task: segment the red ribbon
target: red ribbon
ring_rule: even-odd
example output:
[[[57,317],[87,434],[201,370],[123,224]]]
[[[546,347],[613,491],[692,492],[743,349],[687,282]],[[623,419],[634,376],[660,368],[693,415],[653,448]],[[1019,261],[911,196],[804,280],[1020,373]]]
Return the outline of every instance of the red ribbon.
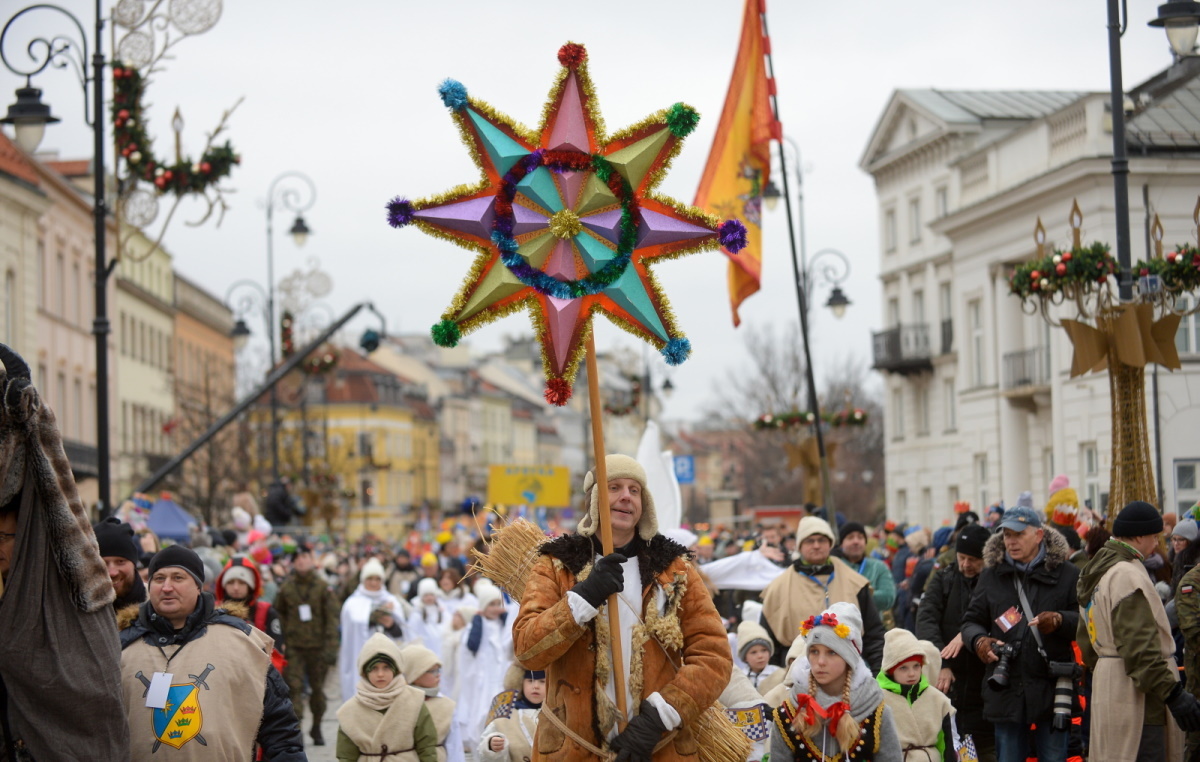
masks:
[[[807,694],[800,694],[796,697],[797,713],[803,713],[805,722],[809,725],[815,724],[817,715],[828,720],[830,727],[835,729],[841,718],[851,712],[848,704],[842,701],[836,702],[826,709],[820,706],[815,698]]]

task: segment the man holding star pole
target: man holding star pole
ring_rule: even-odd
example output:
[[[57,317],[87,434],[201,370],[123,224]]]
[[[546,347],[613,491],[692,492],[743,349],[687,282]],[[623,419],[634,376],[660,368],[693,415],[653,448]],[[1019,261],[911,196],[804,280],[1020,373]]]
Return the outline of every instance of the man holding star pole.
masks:
[[[514,655],[526,668],[547,670],[547,692],[535,739],[533,760],[591,760],[606,748],[617,752],[617,760],[695,760],[698,754],[697,719],[727,685],[733,661],[722,622],[699,575],[683,547],[658,533],[653,496],[647,491],[645,470],[633,458],[609,454],[605,460],[607,482],[598,484],[590,472],[584,482],[589,508],[576,533],[547,542],[527,584],[514,628]],[[615,552],[603,556],[599,539],[601,499],[608,503]],[[627,718],[623,731],[617,709],[614,668],[624,677]],[[614,594],[618,602],[620,632],[614,636],[602,609]],[[613,653],[620,653],[622,663],[614,664]]]

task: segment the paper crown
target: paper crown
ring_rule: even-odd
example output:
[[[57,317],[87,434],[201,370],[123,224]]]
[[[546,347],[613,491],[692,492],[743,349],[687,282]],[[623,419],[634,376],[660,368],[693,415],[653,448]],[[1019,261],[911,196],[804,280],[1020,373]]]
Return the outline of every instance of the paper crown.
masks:
[[[491,321],[528,307],[541,348],[547,401],[560,406],[569,400],[595,311],[658,348],[670,365],[685,362],[692,347],[677,326],[666,298],[647,266],[651,263],[721,246],[734,253],[746,245],[746,228],[737,220],[720,221],[703,211],[654,192],[700,117],[691,107],[679,102],[611,136],[606,136],[582,45],[568,43],[559,50],[560,69],[537,130],[531,130],[469,95],[462,83],[447,79],[438,89],[482,178],[473,185],[461,185],[442,194],[412,201],[397,196],[387,204],[387,220],[394,228],[413,224],[428,233],[478,253],[464,284],[432,331],[436,344],[454,347],[463,335]]]

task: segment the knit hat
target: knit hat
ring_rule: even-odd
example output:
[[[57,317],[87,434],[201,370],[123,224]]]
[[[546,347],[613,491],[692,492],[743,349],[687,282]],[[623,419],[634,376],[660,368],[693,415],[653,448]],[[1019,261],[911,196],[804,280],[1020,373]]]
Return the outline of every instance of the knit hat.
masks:
[[[797,546],[810,536],[817,534],[822,535],[830,539],[831,543],[836,543],[837,539],[832,529],[827,521],[815,516],[810,515],[802,518],[797,526],[796,537],[796,542]]]
[[[775,650],[773,641],[763,626],[753,621],[742,621],[737,628],[737,643],[738,655],[741,660],[745,661],[747,652],[753,645],[764,645],[772,657]]]
[[[405,647],[402,651],[404,666],[404,678],[410,684],[430,670],[440,666],[440,658],[431,650],[422,645],[416,644]]]
[[[478,611],[483,612],[491,602],[503,599],[500,590],[493,583],[486,579],[481,579],[476,585],[474,589],[474,594],[478,601]]]
[[[1200,527],[1195,520],[1188,519],[1183,521],[1178,522],[1172,534],[1172,537],[1179,536],[1184,538],[1189,542],[1194,542],[1200,534]]]
[[[220,580],[221,589],[225,590],[231,581],[238,580],[246,584],[251,595],[253,595],[257,586],[257,580],[253,571],[245,566],[241,565],[236,565],[232,566],[227,566],[221,575]]]
[[[1126,505],[1118,514],[1112,526],[1112,536],[1120,538],[1131,538],[1157,534],[1162,532],[1164,526],[1162,518],[1157,509],[1152,505],[1143,501],[1133,501]]]
[[[894,628],[886,632],[882,660],[882,672],[889,674],[899,665],[909,660],[918,659],[924,664],[927,654],[923,641],[918,640],[912,632],[901,628]]]
[[[799,659],[804,656],[807,650],[807,644],[806,639],[802,636],[797,636],[789,648],[785,656],[785,666],[790,665],[794,660]]]
[[[1055,477],[1050,486],[1050,494],[1045,510],[1046,517],[1049,522],[1060,526],[1073,527],[1075,523],[1079,508],[1079,500],[1076,491],[1069,487],[1069,480],[1064,474]]]
[[[112,516],[92,526],[99,548],[99,554],[102,558],[109,557],[125,558],[136,565],[140,555],[140,550],[133,538],[133,528],[129,525]]]
[[[960,532],[956,541],[955,548],[956,553],[960,553],[982,559],[984,547],[991,535],[987,529],[978,524],[971,524],[964,527]]]
[[[432,552],[427,552],[421,556],[420,563],[421,566],[439,566],[438,557]]]
[[[406,666],[404,657],[400,649],[390,637],[380,632],[376,632],[365,642],[359,653],[357,660],[358,673],[364,676],[375,663],[381,659],[389,663],[397,674],[402,677]]]
[[[841,525],[840,532],[840,536],[843,542],[847,536],[853,533],[859,533],[866,537],[867,533],[863,525],[860,523],[852,521],[848,521]]]
[[[194,579],[199,587],[203,588],[204,570],[204,565],[199,556],[192,550],[181,545],[171,545],[154,554],[149,566],[149,575],[151,579],[158,570],[175,567],[183,569]]]
[[[862,647],[862,618],[858,607],[851,603],[839,602],[834,604],[817,616],[808,618],[801,626],[800,631],[808,646],[823,645],[838,654],[851,669],[855,669],[861,659]]]
[[[431,578],[423,578],[418,582],[417,589],[417,597],[420,598],[427,594],[438,595],[439,589],[437,582]]]
[[[606,467],[606,477],[610,482],[619,478],[628,478],[637,481],[641,487],[642,514],[637,527],[637,534],[645,541],[651,540],[658,532],[658,523],[653,497],[647,487],[647,477],[644,468],[633,458],[620,454],[610,454],[605,457]],[[576,531],[581,536],[592,536],[598,531],[600,523],[599,512],[599,496],[602,490],[594,489],[595,483],[594,473],[589,471],[585,477],[583,486],[585,493],[590,495],[588,512],[579,522]]]
[[[947,526],[944,526],[937,529],[933,536],[932,545],[939,550],[948,545],[953,529]]]
[[[383,579],[385,575],[383,567],[380,561],[374,558],[370,558],[362,567],[360,571],[360,582],[372,577],[376,577]]]
[[[930,543],[930,535],[929,531],[918,525],[913,525],[905,531],[904,535],[905,541],[910,551],[915,554],[921,553]]]

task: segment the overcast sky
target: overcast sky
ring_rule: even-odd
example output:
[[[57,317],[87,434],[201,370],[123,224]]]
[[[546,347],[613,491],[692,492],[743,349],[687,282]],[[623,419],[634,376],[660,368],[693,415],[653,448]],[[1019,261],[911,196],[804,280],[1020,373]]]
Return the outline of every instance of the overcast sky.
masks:
[[[220,21],[209,32],[181,42],[147,93],[156,154],[171,153],[170,117],[177,105],[185,116],[184,152],[196,156],[222,111],[244,96],[227,132],[243,162],[226,185],[236,190],[223,226],[186,227],[200,207],[185,203],[165,238],[178,270],[221,296],[238,278],[266,279],[265,196],[273,178],[292,169],[311,176],[319,192],[306,218],[314,234],[301,251],[284,235],[292,220],[287,212],[276,213],[276,274],[281,277],[316,256],[335,282],[327,301],[339,312],[360,300],[371,299],[387,316],[391,332],[424,331],[438,319],[461,282],[474,255],[411,229],[393,230],[385,224],[383,204],[394,195],[425,196],[478,178],[435,88],[448,75],[509,116],[535,127],[558,65],[555,51],[568,40],[586,44],[600,108],[611,133],[679,100],[694,106],[703,116],[659,191],[690,204],[705,161],[731,74],[742,12],[742,0],[640,0],[636,3],[371,0],[242,0],[226,3]],[[1007,0],[989,3],[913,0],[848,5],[817,0],[773,0],[768,7],[783,128],[802,148],[808,252],[835,247],[851,259],[854,270],[843,288],[854,304],[840,323],[824,308],[813,309],[812,334],[816,372],[853,356],[870,365],[870,332],[881,327],[876,201],[871,179],[857,167],[867,141],[894,88],[1108,90],[1108,52],[1104,4],[1093,0]],[[706,402],[729,368],[745,361],[742,339],[730,320],[723,256],[708,251],[654,268],[694,349],[691,360],[669,372],[676,391],[665,412],[670,418],[689,418]],[[783,206],[765,216],[764,289],[743,305],[744,326],[797,320]],[[81,94],[69,73],[53,72],[34,80],[63,123],[49,127],[42,147],[68,159],[90,156],[91,137],[82,117]],[[1170,64],[1163,31],[1147,27],[1159,0],[1128,0],[1131,21],[1122,46],[1127,89]],[[498,348],[506,336],[531,332],[527,316],[513,315],[470,336],[475,347]],[[636,340],[599,318],[598,346],[637,346]],[[32,30],[51,31],[47,23],[15,28],[6,52],[19,55]],[[92,28],[92,2],[58,0]],[[1,107],[21,80],[0,69]]]

